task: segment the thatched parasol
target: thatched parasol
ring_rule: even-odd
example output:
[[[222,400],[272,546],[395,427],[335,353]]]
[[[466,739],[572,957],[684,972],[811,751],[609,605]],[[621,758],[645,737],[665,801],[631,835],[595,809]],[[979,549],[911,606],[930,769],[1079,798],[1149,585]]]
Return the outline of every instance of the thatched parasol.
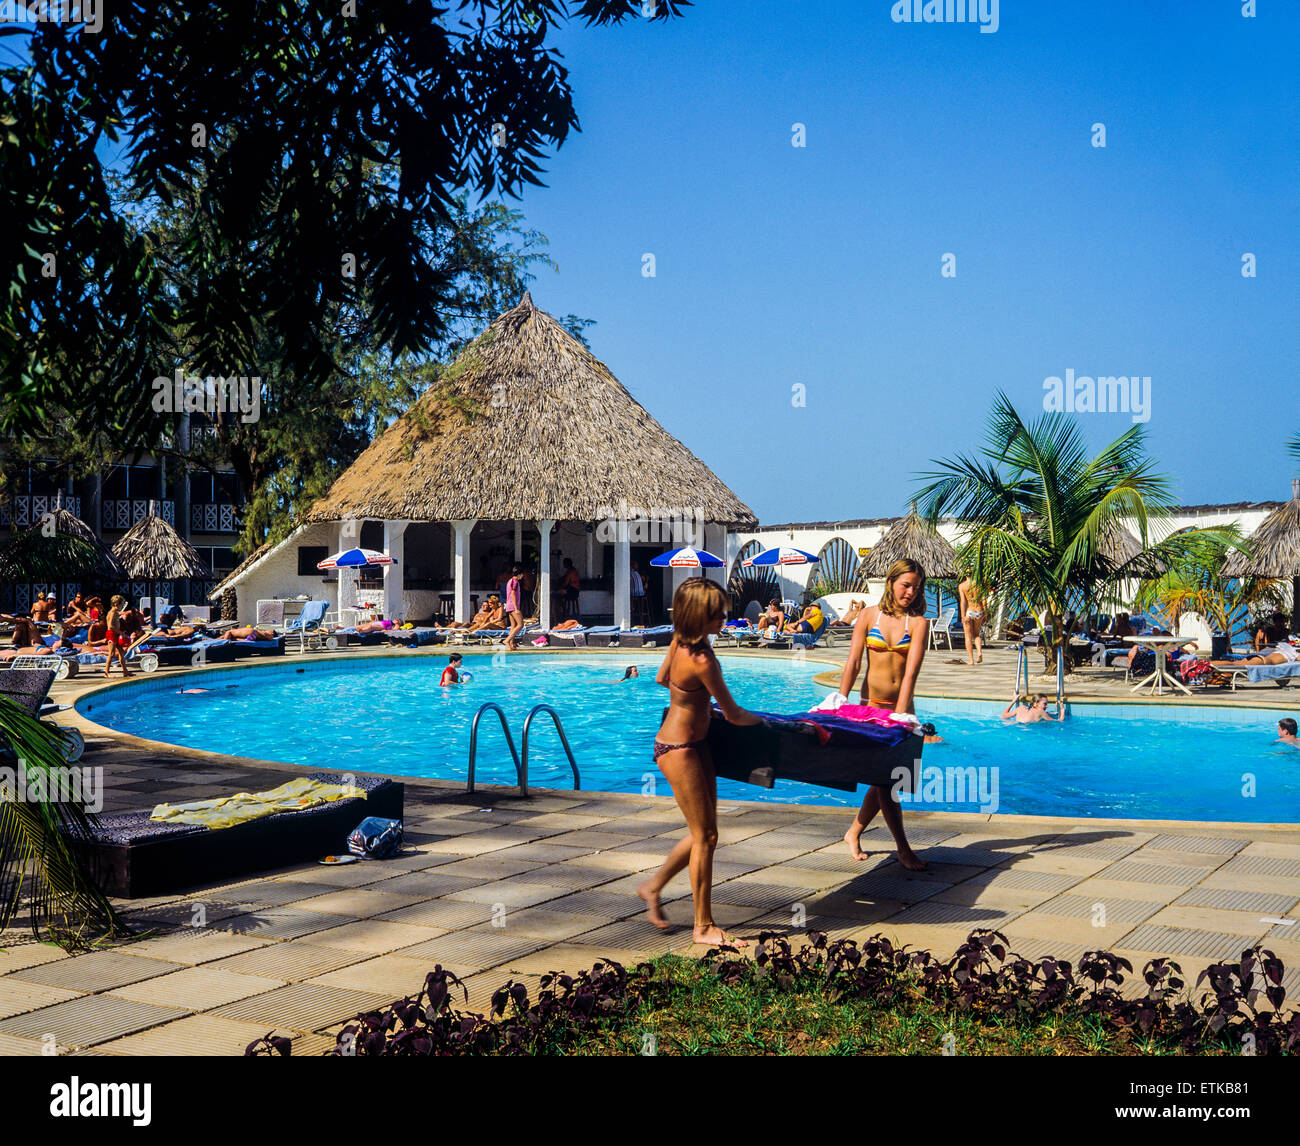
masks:
[[[1289,578],[1292,582],[1292,626],[1297,624],[1296,612],[1300,606],[1300,479],[1292,479],[1292,498],[1269,514],[1251,536],[1252,551],[1249,555],[1238,551],[1231,552],[1221,569],[1225,576],[1235,578],[1248,576],[1280,579]]]
[[[155,588],[158,582],[195,578],[207,579],[211,577],[210,569],[190,543],[185,540],[165,521],[154,513],[156,503],[150,503],[150,513],[134,525],[113,547],[113,553],[122,563],[131,579],[148,581],[150,589],[151,612],[156,602]]]
[[[60,496],[55,508],[42,515],[42,523],[14,535],[0,550],[0,581],[12,583],[58,581],[78,581],[89,578],[110,581],[120,580],[126,576],[126,571],[116,557],[95,535],[86,523],[63,507]]]
[[[438,381],[360,455],[304,517],[305,523],[352,519],[447,521],[462,519],[595,521],[618,513],[621,506],[702,511],[705,520],[743,528],[757,524],[753,512],[695,455],[667,431],[629,394],[609,369],[548,314],[536,308],[527,292],[518,305],[495,320],[441,375]]]
[[[1129,531],[1112,520],[1107,520],[1101,529],[1098,548],[1100,555],[1116,569],[1143,555],[1144,550],[1139,540]],[[1130,575],[1134,578],[1160,576],[1168,570],[1166,564],[1153,555],[1136,564]]]
[[[906,517],[897,520],[860,563],[854,577],[855,591],[865,591],[867,581],[885,577],[890,567],[900,558],[910,558],[920,565],[928,579],[951,580],[957,576],[957,554],[953,547],[926,521],[919,516],[914,500]]]

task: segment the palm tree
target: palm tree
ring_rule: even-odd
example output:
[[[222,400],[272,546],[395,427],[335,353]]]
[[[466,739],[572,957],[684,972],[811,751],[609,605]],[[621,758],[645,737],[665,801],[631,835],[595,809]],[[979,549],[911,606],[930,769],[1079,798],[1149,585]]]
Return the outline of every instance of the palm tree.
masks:
[[[57,733],[28,714],[8,698],[0,697],[0,743],[8,743],[17,760],[5,769],[6,790],[0,796],[0,931],[7,927],[26,909],[33,932],[39,937],[44,932],[60,944],[73,947],[84,946],[89,938],[125,931],[122,921],[70,844],[69,835],[83,835],[91,820],[82,806],[53,799],[18,798],[17,779],[19,770],[25,771],[27,795],[31,797],[36,788],[34,775],[55,776],[64,763]],[[55,794],[57,786],[46,780],[44,793]]]
[[[1230,540],[1205,538],[1174,561],[1158,576],[1144,579],[1137,590],[1136,601],[1143,609],[1154,607],[1166,610],[1174,622],[1185,612],[1196,612],[1221,633],[1231,638],[1234,626],[1246,615],[1260,615],[1281,608],[1283,603],[1278,580],[1249,574],[1233,578],[1222,571],[1232,548],[1248,554],[1250,545],[1235,525],[1221,529]]]
[[[1213,529],[1184,531],[1153,544],[1148,526],[1172,513],[1173,503],[1169,479],[1158,473],[1145,453],[1142,424],[1133,425],[1091,459],[1077,424],[1063,413],[1047,413],[1027,425],[1005,394],[997,394],[980,455],[937,462],[938,470],[921,476],[932,479],[917,494],[930,521],[952,514],[971,529],[959,556],[977,582],[998,589],[1008,604],[1033,614],[1044,637],[1045,668],[1050,669],[1070,637],[1062,618],[1071,611],[1086,618],[1096,606],[1118,604],[1124,583],[1150,577],[1207,538],[1224,536]],[[1116,544],[1129,524],[1137,530],[1137,545]]]

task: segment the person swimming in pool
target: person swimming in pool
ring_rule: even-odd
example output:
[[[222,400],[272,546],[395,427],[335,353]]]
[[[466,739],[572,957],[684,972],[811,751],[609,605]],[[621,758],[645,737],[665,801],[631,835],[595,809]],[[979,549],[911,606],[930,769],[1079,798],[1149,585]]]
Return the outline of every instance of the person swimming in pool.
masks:
[[[622,677],[614,683],[621,683],[625,681],[639,677],[639,669],[634,665],[627,666]]]
[[[718,842],[716,778],[706,741],[711,719],[711,700],[715,700],[727,722],[738,725],[762,725],[762,718],[738,705],[730,694],[708,637],[721,631],[730,604],[726,593],[717,582],[699,576],[685,580],[672,597],[674,635],[655,682],[668,688],[671,702],[654,742],[653,758],[668,781],[690,831],[675,845],[659,870],[636,890],[646,904],[648,917],[653,926],[666,930],[671,926],[661,910],[660,895],[670,879],[688,865],[694,905],[693,940],[700,944],[746,946],[747,941],[731,939],[713,919],[711,905],[714,853]]]
[[[461,653],[452,653],[449,657],[448,665],[444,668],[439,681],[440,686],[444,686],[461,683],[459,671],[463,660]]]
[[[1065,704],[1059,705],[1056,717],[1052,717],[1048,711],[1048,699],[1045,695],[1039,694],[1033,697],[1027,695],[1017,698],[1010,703],[1001,715],[1002,720],[1012,720],[1018,724],[1025,724],[1046,721],[1063,721],[1065,714]]]
[[[1288,717],[1278,721],[1277,729],[1279,734],[1274,742],[1288,745],[1294,748],[1300,748],[1300,739],[1297,735],[1298,729],[1297,720]]]
[[[925,573],[917,562],[903,557],[889,569],[880,605],[862,610],[854,627],[851,646],[839,686],[839,695],[848,698],[865,657],[867,666],[861,693],[863,704],[900,713],[914,714],[913,692],[929,639],[929,626],[924,617],[925,597]],[[900,805],[889,787],[875,784],[868,791],[855,818],[843,837],[854,860],[863,861],[869,857],[860,847],[861,834],[880,811],[894,839],[900,864],[908,870],[924,870],[927,865],[912,849],[906,838]]]

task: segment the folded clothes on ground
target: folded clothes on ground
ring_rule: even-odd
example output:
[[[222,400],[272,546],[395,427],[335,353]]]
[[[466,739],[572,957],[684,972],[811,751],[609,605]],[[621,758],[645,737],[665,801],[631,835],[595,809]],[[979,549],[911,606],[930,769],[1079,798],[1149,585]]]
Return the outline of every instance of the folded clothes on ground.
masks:
[[[219,829],[282,812],[298,810],[344,799],[366,798],[365,790],[352,785],[328,784],[299,777],[269,791],[258,793],[239,793],[229,796],[174,805],[163,803],[155,807],[150,818],[155,821],[189,824]]]

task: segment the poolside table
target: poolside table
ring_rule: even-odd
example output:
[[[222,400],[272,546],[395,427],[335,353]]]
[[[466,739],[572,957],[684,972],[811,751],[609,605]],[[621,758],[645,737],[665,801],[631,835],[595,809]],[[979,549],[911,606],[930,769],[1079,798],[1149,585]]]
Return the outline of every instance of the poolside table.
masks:
[[[1189,638],[1185,636],[1165,635],[1167,636],[1150,635],[1123,637],[1125,642],[1135,645],[1148,645],[1153,647],[1156,658],[1156,670],[1130,690],[1135,692],[1150,684],[1153,694],[1163,695],[1163,685],[1167,682],[1190,696],[1191,691],[1167,671],[1167,653],[1169,648],[1189,643]]]

